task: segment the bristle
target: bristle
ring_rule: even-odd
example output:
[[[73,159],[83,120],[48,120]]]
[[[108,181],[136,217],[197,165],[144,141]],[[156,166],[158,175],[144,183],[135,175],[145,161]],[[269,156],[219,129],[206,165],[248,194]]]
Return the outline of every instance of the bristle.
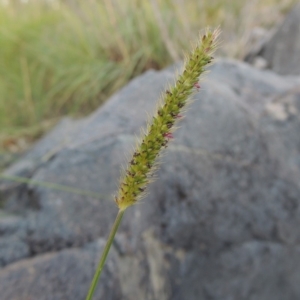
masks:
[[[217,38],[220,32],[219,29],[212,31],[206,30],[204,35],[200,38],[200,42],[195,45],[192,52],[188,55],[185,55],[185,63],[182,74],[178,75],[173,86],[167,88],[160,98],[159,103],[153,116],[148,118],[148,124],[146,130],[142,129],[138,144],[133,152],[132,156],[128,161],[130,162],[127,167],[124,177],[122,177],[121,185],[116,200],[118,207],[123,210],[141,200],[146,194],[148,184],[154,179],[155,171],[158,165],[156,160],[162,155],[163,151],[173,139],[173,133],[178,127],[176,124],[186,110],[186,105],[193,100],[195,94],[203,88],[199,84],[199,76],[205,72],[204,67],[211,63],[213,60],[211,56],[217,45]]]

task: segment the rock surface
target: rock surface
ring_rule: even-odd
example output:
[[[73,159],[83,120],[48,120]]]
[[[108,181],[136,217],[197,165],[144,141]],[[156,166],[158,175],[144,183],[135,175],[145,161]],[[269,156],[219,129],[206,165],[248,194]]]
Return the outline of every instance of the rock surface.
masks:
[[[95,299],[203,300],[294,300],[300,298],[300,205],[300,77],[283,77],[268,71],[257,70],[246,64],[231,60],[220,60],[215,63],[195,99],[162,160],[157,181],[151,185],[146,199],[126,212],[107,264]],[[7,176],[23,176],[33,180],[32,185],[3,179],[0,185],[2,209],[0,220],[0,300],[49,300],[84,299],[106,236],[117,212],[112,200],[119,178],[120,166],[124,164],[149,113],[155,109],[157,100],[167,83],[174,79],[174,70],[170,68],[161,72],[150,71],[135,79],[89,117],[79,121],[65,120],[18,162],[5,171]],[[59,186],[46,187],[34,184],[39,181],[73,187],[73,192],[61,191]],[[97,193],[99,197],[80,194],[79,189]]]
[[[280,26],[273,33],[270,38],[266,39],[259,43],[246,55],[245,60],[251,63],[260,65],[264,62],[265,67],[269,68],[282,75],[300,75],[300,3],[298,3],[291,11]]]

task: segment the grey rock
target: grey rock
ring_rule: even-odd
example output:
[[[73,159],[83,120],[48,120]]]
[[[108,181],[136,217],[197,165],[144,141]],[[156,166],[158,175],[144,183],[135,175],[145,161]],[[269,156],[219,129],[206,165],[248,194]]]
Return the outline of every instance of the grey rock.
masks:
[[[4,266],[11,263],[27,257],[30,255],[29,250],[27,243],[23,242],[18,235],[15,237],[13,236],[11,237],[0,238],[0,255],[1,259],[0,262],[0,266]]]
[[[300,4],[298,3],[291,11],[270,37],[266,39],[249,52],[246,56],[245,60],[254,64],[257,63],[257,59],[263,59],[266,66],[281,75],[300,75]]]
[[[165,151],[157,176],[158,180],[150,186],[147,198],[126,212],[118,233],[95,299],[139,299],[270,300],[292,300],[300,298],[300,260],[299,256],[300,226],[300,146],[299,133],[300,129],[299,96],[300,77],[286,77],[255,69],[244,63],[228,60],[219,60],[211,67],[210,72],[177,131],[174,140]],[[121,167],[126,161],[126,157],[131,153],[141,126],[145,126],[147,115],[155,110],[157,100],[167,83],[174,79],[174,69],[170,68],[160,72],[150,71],[132,81],[92,115],[79,121],[66,120],[40,142],[19,162],[7,171],[12,176],[20,173],[23,160],[39,162],[27,174],[32,180],[59,184],[73,188],[73,193],[64,191],[57,186],[49,187],[25,184],[13,188],[13,196],[5,194],[2,207],[11,219],[0,217],[0,236],[5,245],[0,255],[3,267],[0,273],[0,299],[83,299],[104,243],[98,237],[106,237],[117,212],[112,195],[116,190]],[[99,196],[81,195],[77,189],[84,189]]]
[[[38,257],[18,262],[8,267],[1,272],[0,277],[1,300],[15,300],[40,299],[55,300],[78,299],[84,299],[86,295],[88,286],[93,276],[94,268],[95,264],[98,259],[98,254],[102,252],[104,242],[100,240],[92,244],[88,245],[82,249],[70,249],[55,253],[50,253],[38,256]],[[100,284],[95,294],[95,299],[120,299],[121,295],[117,287],[118,283],[116,282],[115,269],[111,257],[108,262],[108,267],[103,274],[106,278],[105,282]],[[111,256],[112,258],[114,253],[112,250]],[[86,286],[86,290],[81,287]]]

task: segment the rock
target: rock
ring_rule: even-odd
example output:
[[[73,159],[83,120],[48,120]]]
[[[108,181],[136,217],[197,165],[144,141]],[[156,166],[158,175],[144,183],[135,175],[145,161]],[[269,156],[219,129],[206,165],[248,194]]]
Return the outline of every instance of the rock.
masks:
[[[98,254],[102,251],[104,242],[100,240],[92,244],[88,245],[82,249],[70,249],[61,251],[57,253],[50,253],[38,256],[38,257],[18,262],[8,267],[1,272],[0,277],[0,281],[1,299],[22,300],[40,299],[55,300],[78,299],[84,299],[86,295],[87,291],[82,288],[82,286],[88,287],[93,276],[94,266],[97,260],[99,259]],[[120,295],[117,285],[112,259],[109,259],[107,268],[103,274],[106,278],[105,283],[101,283],[95,295],[95,299],[102,299],[107,296],[107,299],[118,299]],[[6,289],[8,286],[15,287]],[[114,252],[110,254],[113,256]]]
[[[300,273],[299,245],[300,239],[300,161],[299,148],[300,114],[299,77],[283,77],[268,71],[257,70],[246,64],[231,60],[218,60],[213,66],[195,99],[163,158],[157,181],[151,185],[146,199],[126,212],[112,250],[96,299],[116,300],[121,299],[169,299],[176,300],[187,299],[292,300],[300,298],[300,288],[298,284]],[[99,238],[106,237],[117,213],[112,194],[116,191],[120,170],[136,141],[136,135],[156,106],[157,100],[167,83],[174,79],[174,69],[170,68],[159,72],[150,71],[132,81],[92,115],[79,121],[66,120],[40,142],[25,156],[6,172],[11,176],[22,174],[35,181],[35,184],[23,184],[3,193],[3,209],[7,216],[0,218],[0,237],[5,243],[5,251],[0,251],[2,266],[0,273],[0,299],[83,299],[97,263],[103,244]],[[60,186],[36,186],[38,180],[71,188],[67,191]],[[79,189],[89,191],[90,195],[82,193]],[[29,169],[28,161],[34,162]],[[7,179],[2,184],[9,184]]]
[[[264,39],[264,42],[258,45],[246,55],[245,60],[252,63],[264,60],[264,64],[269,68],[282,75],[300,75],[300,8],[300,4],[298,3],[287,16],[281,25],[277,28],[269,39]]]
[[[253,62],[253,66],[258,69],[266,69],[268,64],[266,60],[260,56],[258,56],[254,58]]]

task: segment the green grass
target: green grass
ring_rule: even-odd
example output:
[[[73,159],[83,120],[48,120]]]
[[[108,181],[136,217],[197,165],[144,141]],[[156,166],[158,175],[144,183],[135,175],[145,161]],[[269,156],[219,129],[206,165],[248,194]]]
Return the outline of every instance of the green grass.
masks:
[[[101,104],[113,93],[122,87],[132,78],[151,68],[160,69],[183,57],[182,49],[189,49],[191,41],[198,35],[199,28],[221,25],[223,33],[223,56],[240,57],[244,51],[243,36],[254,26],[268,27],[277,22],[281,12],[285,13],[295,0],[268,0],[260,1],[238,0],[216,0],[204,1],[188,0],[184,1],[158,0],[141,1],[137,0],[65,1],[56,1],[44,3],[40,0],[30,0],[26,3],[20,3],[16,0],[4,6],[0,0],[0,150],[18,151],[26,148],[28,144],[46,131],[61,117],[65,115],[81,116],[89,113]],[[275,17],[270,18],[270,10]]]

